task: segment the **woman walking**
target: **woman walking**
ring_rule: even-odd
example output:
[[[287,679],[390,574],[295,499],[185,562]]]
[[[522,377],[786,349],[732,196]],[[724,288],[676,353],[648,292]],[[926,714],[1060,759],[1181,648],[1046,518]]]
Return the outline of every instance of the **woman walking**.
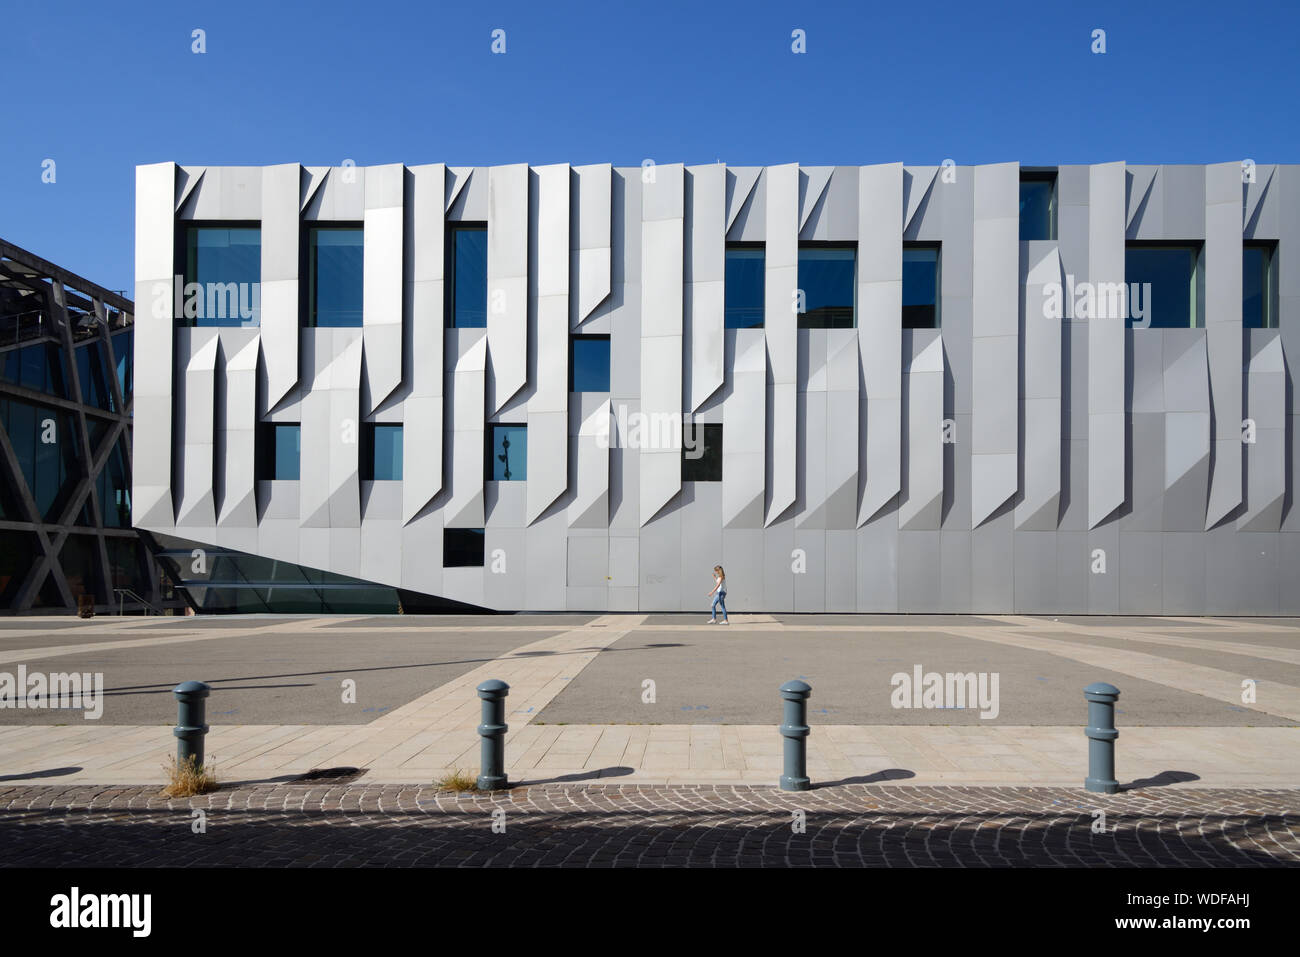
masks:
[[[712,616],[707,623],[717,623],[716,613],[720,607],[723,615],[722,624],[729,624],[725,605],[726,587],[725,573],[722,566],[718,565],[713,568],[715,583],[714,587],[709,594],[713,599],[712,608]]]

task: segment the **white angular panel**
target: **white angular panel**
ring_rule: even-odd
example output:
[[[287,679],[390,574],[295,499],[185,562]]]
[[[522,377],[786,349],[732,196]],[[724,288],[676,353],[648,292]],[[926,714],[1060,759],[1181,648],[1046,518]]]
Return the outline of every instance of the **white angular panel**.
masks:
[[[900,528],[938,529],[943,495],[943,459],[942,436],[944,360],[942,341],[936,334],[933,340],[919,349],[907,368],[907,462],[901,490],[898,516]]]
[[[680,164],[658,165],[653,182],[642,185],[641,325],[640,360],[641,411],[654,426],[639,455],[639,523],[643,526],[681,490],[681,444],[684,214],[684,167]]]
[[[726,202],[727,206],[726,227],[728,233],[736,221],[738,215],[751,196],[762,172],[763,167],[742,167],[727,170],[726,180],[727,186]]]
[[[374,167],[366,169],[363,247],[363,315],[364,365],[372,408],[364,411],[368,414],[383,404],[402,381],[402,344],[404,203],[405,169],[399,164]]]
[[[274,408],[298,383],[299,310],[300,206],[303,172],[297,163],[263,168],[262,174],[261,257],[261,288],[260,321],[263,360],[266,378],[266,409]]]
[[[1124,390],[1122,386],[1125,361],[1125,319],[1119,316],[1088,319],[1088,528],[1094,528],[1124,502],[1126,469]],[[1123,282],[1125,274],[1125,235],[1126,190],[1125,163],[1096,164],[1089,168],[1088,279],[1094,284]],[[1117,375],[1121,388],[1113,388]]]
[[[1020,272],[1024,286],[1022,336],[1025,390],[1022,409],[1024,420],[1023,498],[1015,509],[1015,527],[1054,531],[1058,526],[1061,480],[1062,321],[1046,316],[1044,291],[1049,283],[1060,284],[1062,271],[1057,243],[1021,242],[1020,247]]]
[[[404,323],[406,370],[411,392],[403,402],[403,484],[402,521],[409,524],[442,489],[443,449],[444,250],[445,242],[444,200],[446,169],[442,163],[408,169],[408,203],[405,209],[405,307],[409,310]]]
[[[257,414],[256,403],[258,357],[261,344],[257,330],[221,329],[221,346],[225,354],[224,417],[224,461],[223,496],[217,521],[218,525],[234,528],[256,528],[258,519],[255,492],[255,466]]]
[[[308,528],[357,528],[360,524],[359,456],[361,426],[360,407],[360,372],[362,352],[362,330],[353,328],[304,330],[315,371],[301,405],[300,524]]]
[[[1019,427],[1018,380],[1019,346],[1018,313],[1019,291],[1019,163],[1006,163],[975,167],[974,172],[972,339],[972,390],[971,481],[972,527],[977,527],[1018,491],[1018,431]]]
[[[725,212],[726,168],[721,163],[689,168],[691,205],[688,218],[689,256],[686,264],[688,284],[686,321],[689,332],[689,394],[686,408],[693,413],[723,385],[725,287]]]
[[[1248,485],[1246,499],[1247,508],[1237,522],[1237,529],[1244,531],[1277,531],[1280,527],[1287,486],[1286,439],[1286,371],[1281,336],[1272,338],[1254,353],[1249,363],[1247,415],[1254,426],[1254,440],[1246,444]]]
[[[607,529],[609,525],[609,465],[611,438],[611,401],[602,397],[591,411],[580,420],[575,444],[576,468],[575,496],[567,510],[569,527]],[[580,414],[586,409],[574,409]]]
[[[722,509],[723,527],[762,529],[765,472],[766,414],[766,347],[763,329],[735,329],[727,332],[731,374],[728,386],[729,390],[722,407],[724,446],[723,450]]]
[[[488,412],[495,416],[526,384],[528,347],[527,326],[529,169],[526,164],[490,167],[488,181],[487,343],[496,389],[494,407]]]
[[[864,417],[867,443],[858,456],[866,468],[856,525],[863,525],[900,492],[902,364],[902,244],[899,220],[903,206],[903,165],[895,163],[860,168],[858,212],[858,342],[864,385],[860,414]]]
[[[805,167],[800,170],[800,201],[799,230],[803,230],[817,205],[821,202],[835,167]]]
[[[177,166],[172,162],[137,167],[135,190],[135,288],[134,367],[132,521],[138,527],[166,530],[174,524],[171,469],[173,448],[172,394],[174,311],[173,264],[175,241],[174,196]]]
[[[213,487],[214,473],[215,372],[218,350],[218,328],[186,329],[178,344],[183,348],[188,346],[189,354],[185,362],[182,422],[183,427],[181,499],[177,511],[176,525],[207,528],[215,525],[214,491]]]
[[[1246,449],[1240,439],[1243,391],[1242,364],[1242,230],[1240,221],[1242,202],[1242,172],[1240,162],[1205,166],[1205,235],[1204,304],[1212,413],[1212,437],[1215,453],[1211,461],[1209,498],[1205,526],[1208,530],[1242,503],[1242,460]]]
[[[445,527],[482,527],[484,523],[484,440],[486,382],[487,336],[481,329],[468,329],[449,331],[449,336],[465,337],[452,374],[452,439],[451,446],[450,497],[442,511]]]
[[[611,241],[612,237],[612,166],[607,163],[572,168],[578,184],[573,196],[574,208],[570,233],[571,269],[576,271],[576,298],[570,297],[570,325],[574,329],[587,320],[596,308],[610,296],[612,279]]]
[[[767,424],[769,441],[767,452],[771,475],[764,525],[771,525],[795,502],[797,491],[797,416],[798,320],[796,295],[798,284],[799,172],[797,163],[766,168],[765,327],[767,358],[773,384],[770,400],[771,417]]]
[[[568,489],[568,387],[569,335],[570,167],[566,164],[535,168],[538,192],[536,224],[536,354],[535,389],[526,406],[529,441],[526,523],[531,524]]]

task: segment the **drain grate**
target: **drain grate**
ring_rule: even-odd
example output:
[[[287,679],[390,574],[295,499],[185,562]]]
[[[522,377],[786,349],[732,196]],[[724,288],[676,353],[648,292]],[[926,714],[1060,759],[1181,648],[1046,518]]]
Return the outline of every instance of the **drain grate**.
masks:
[[[320,768],[314,769],[294,779],[293,783],[330,783],[334,784],[353,783],[369,769],[350,767],[336,767],[334,768]]]

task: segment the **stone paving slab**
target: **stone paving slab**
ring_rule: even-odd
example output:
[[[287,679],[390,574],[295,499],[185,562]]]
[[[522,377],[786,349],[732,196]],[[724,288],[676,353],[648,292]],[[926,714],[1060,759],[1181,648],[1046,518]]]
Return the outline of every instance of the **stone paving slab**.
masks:
[[[523,787],[488,794],[439,792],[432,787],[350,785],[244,787],[184,800],[160,799],[154,789],[86,787],[0,787],[0,867],[291,867],[412,866],[707,867],[818,866],[841,867],[1300,867],[1300,790],[1149,789],[1104,796],[1073,789],[846,785],[790,794],[771,787],[582,785]],[[206,833],[193,834],[193,809],[204,809]],[[1105,833],[1094,833],[1098,810],[1105,813]]]

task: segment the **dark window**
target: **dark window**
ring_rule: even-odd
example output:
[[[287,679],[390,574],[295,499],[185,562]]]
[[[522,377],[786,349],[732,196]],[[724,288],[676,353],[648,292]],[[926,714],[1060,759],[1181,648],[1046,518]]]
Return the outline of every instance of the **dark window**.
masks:
[[[117,367],[116,371],[124,401],[130,402],[133,391],[133,330],[128,330],[124,332],[115,333],[112,338],[112,344]]]
[[[178,325],[201,326],[257,326],[260,321],[260,269],[261,261],[260,228],[256,225],[231,225],[218,226],[190,226],[185,230],[184,287],[181,293],[182,313],[175,318]]]
[[[261,480],[300,480],[300,454],[301,442],[300,425],[296,423],[263,422],[258,424],[257,447],[255,451],[257,478]]]
[[[526,480],[527,463],[527,430],[525,425],[517,424],[489,424],[487,428],[487,456],[485,472],[485,479],[489,481],[519,481]]]
[[[1056,222],[1056,175],[1052,173],[1026,172],[1021,174],[1019,189],[1019,241],[1052,240],[1057,239]]]
[[[765,252],[763,246],[737,245],[728,245],[725,253],[724,324],[726,328],[754,328],[764,326],[765,292]]]
[[[939,293],[940,289],[939,272],[939,246],[906,244],[903,251],[902,328],[937,328],[939,324]]]
[[[0,398],[0,426],[6,430],[21,473],[34,499],[38,512],[46,522],[58,522],[84,472],[84,464],[78,450],[79,442],[75,419],[68,412],[35,405],[19,399]]]
[[[312,226],[308,230],[308,325],[320,327],[358,327],[363,325],[363,228],[355,225],[343,226]]]
[[[398,480],[402,479],[403,453],[402,425],[398,424],[363,423],[360,478],[365,481],[377,481]]]
[[[570,392],[610,392],[610,338],[606,335],[601,336],[574,336],[571,340],[570,373]]]
[[[485,224],[457,224],[449,227],[447,242],[447,314],[450,327],[485,327],[487,312],[487,232]]]
[[[97,480],[97,492],[102,522],[105,527],[126,528],[131,527],[131,483],[126,465],[125,440],[119,439],[103,468]]]
[[[682,481],[722,481],[722,425],[706,424],[685,425],[683,429]]]
[[[1243,267],[1242,286],[1243,290],[1242,313],[1243,328],[1272,328],[1277,326],[1276,243],[1248,243],[1243,246]]]
[[[819,245],[800,247],[798,253],[798,289],[802,303],[797,325],[801,328],[851,328],[855,326],[854,311],[856,287],[855,264],[856,248]]]
[[[448,568],[453,567],[480,567],[484,566],[485,544],[485,530],[481,528],[446,528],[443,534],[443,566]]]
[[[1125,267],[1125,280],[1128,286],[1128,326],[1143,328],[1185,328],[1198,326],[1201,312],[1198,289],[1198,270],[1199,246],[1130,243],[1126,246]],[[1098,294],[1096,308],[1103,308]]]

